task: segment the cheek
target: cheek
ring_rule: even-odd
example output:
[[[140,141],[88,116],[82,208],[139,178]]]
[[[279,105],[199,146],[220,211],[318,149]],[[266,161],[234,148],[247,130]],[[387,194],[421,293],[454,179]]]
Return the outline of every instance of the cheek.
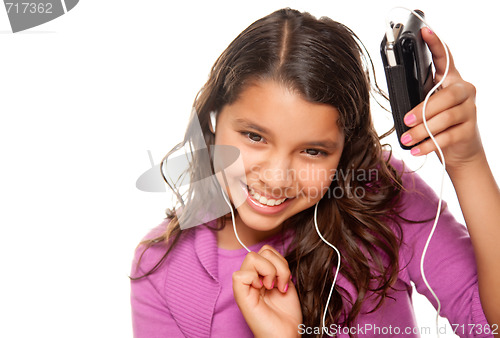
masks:
[[[240,177],[245,175],[245,169],[242,154],[238,148],[234,146],[225,144],[217,144],[212,147],[213,162],[214,170],[218,173],[224,172],[227,176],[234,177]]]
[[[324,194],[328,189],[334,177],[335,171],[334,169],[329,169],[332,167],[314,166],[306,166],[297,172],[297,181],[301,190],[303,194],[311,198],[318,198],[324,195]]]
[[[259,169],[262,164],[262,160],[261,156],[263,156],[256,151],[249,151],[244,147],[240,147],[240,153],[242,162],[246,175],[250,177],[254,177],[259,175]]]

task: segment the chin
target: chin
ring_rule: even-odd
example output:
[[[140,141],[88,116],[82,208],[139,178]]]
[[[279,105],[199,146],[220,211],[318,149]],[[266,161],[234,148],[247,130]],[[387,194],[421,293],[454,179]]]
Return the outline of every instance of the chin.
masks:
[[[245,227],[255,230],[260,231],[270,231],[278,227],[282,222],[275,219],[268,219],[270,218],[258,215],[252,215],[244,212],[239,214],[241,220]]]
[[[288,212],[272,215],[265,214],[261,214],[257,212],[247,205],[243,204],[238,209],[238,216],[245,227],[252,230],[256,231],[265,232],[270,232],[274,231],[280,227],[286,220],[295,215],[304,209],[308,207],[306,204],[303,208],[296,208],[297,206],[291,210],[287,210]]]

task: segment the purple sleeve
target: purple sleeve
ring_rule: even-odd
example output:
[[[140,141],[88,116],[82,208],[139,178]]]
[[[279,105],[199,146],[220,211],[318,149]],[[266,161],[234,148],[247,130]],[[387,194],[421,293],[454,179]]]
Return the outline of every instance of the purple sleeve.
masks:
[[[491,334],[485,334],[489,327],[480,303],[475,257],[469,235],[466,227],[456,221],[444,203],[443,210],[427,251],[424,262],[424,271],[428,282],[440,300],[441,306],[441,316],[447,318],[460,337],[491,337]],[[403,177],[403,184],[407,190],[403,194],[403,211],[401,215],[410,220],[429,220],[423,223],[417,223],[403,222],[402,269],[406,270],[411,281],[413,281],[418,292],[426,296],[436,309],[437,303],[425,284],[420,271],[420,261],[424,247],[432,227],[437,209],[438,198],[434,191],[415,173],[406,173]]]
[[[131,280],[131,295],[132,325],[135,338],[176,337],[184,337],[168,308],[164,295],[165,277],[165,270],[159,269],[155,273],[137,280]],[[152,268],[161,258],[165,252],[165,248],[157,248],[153,247],[147,250],[141,260],[139,268],[137,270],[137,263],[144,247],[140,246],[136,251],[133,263],[131,276],[136,277],[141,276]],[[149,238],[162,228],[164,229],[164,225],[162,224],[151,232],[146,238]]]

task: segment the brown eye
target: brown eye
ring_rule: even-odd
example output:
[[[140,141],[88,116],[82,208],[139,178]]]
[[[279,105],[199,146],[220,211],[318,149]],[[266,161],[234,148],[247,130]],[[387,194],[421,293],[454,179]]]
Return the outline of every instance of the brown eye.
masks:
[[[249,132],[247,132],[245,133],[250,140],[254,142],[260,142],[264,139],[261,136],[255,133]]]
[[[305,151],[309,156],[314,157],[318,157],[326,155],[327,154],[323,151],[315,149],[306,149]]]

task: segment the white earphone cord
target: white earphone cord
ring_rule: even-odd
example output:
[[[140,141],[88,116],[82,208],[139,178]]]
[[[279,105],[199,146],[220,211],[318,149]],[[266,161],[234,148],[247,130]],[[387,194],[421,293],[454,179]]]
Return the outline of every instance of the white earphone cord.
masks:
[[[246,249],[248,252],[252,252],[251,251],[240,239],[237,232],[235,221],[234,211],[232,206],[222,187],[221,188],[221,192],[224,199],[228,206],[229,206],[231,214],[233,226],[233,230],[235,234],[236,238],[242,247]],[[224,172],[223,170],[222,173],[224,181],[225,186],[229,189]]]
[[[427,104],[430,97],[444,82],[449,72],[450,58],[448,49],[442,40],[437,36],[445,51],[446,59],[446,64],[445,71],[441,79],[429,92],[424,99],[422,112],[423,124],[430,138],[433,142],[440,156],[442,165],[442,171],[440,188],[439,193],[439,199],[434,223],[423,250],[420,263],[420,271],[424,282],[430,292],[436,301],[437,305],[436,324],[436,328],[437,336],[439,337],[438,323],[441,307],[439,299],[428,282],[424,270],[424,259],[429,246],[430,241],[435,231],[439,219],[442,203],[444,180],[446,169],[445,159],[441,149],[431,132],[427,124],[426,115]],[[409,11],[423,23],[432,31],[435,32],[425,20],[416,11],[403,7],[394,7],[391,11],[395,9],[403,9]],[[392,29],[388,20],[386,20],[387,28],[387,32],[391,34],[394,41]]]
[[[318,235],[324,243],[328,245],[336,251],[338,257],[337,268],[335,272],[334,278],[328,298],[326,303],[325,308],[322,319],[322,330],[325,330],[326,328],[325,322],[329,304],[331,299],[332,294],[336,283],[337,278],[340,268],[341,260],[341,256],[339,250],[332,244],[327,241],[322,235],[319,230],[317,220],[317,212],[319,201],[318,201],[315,206],[314,213],[314,223],[316,231]],[[324,332],[326,333],[330,336],[329,332]]]

